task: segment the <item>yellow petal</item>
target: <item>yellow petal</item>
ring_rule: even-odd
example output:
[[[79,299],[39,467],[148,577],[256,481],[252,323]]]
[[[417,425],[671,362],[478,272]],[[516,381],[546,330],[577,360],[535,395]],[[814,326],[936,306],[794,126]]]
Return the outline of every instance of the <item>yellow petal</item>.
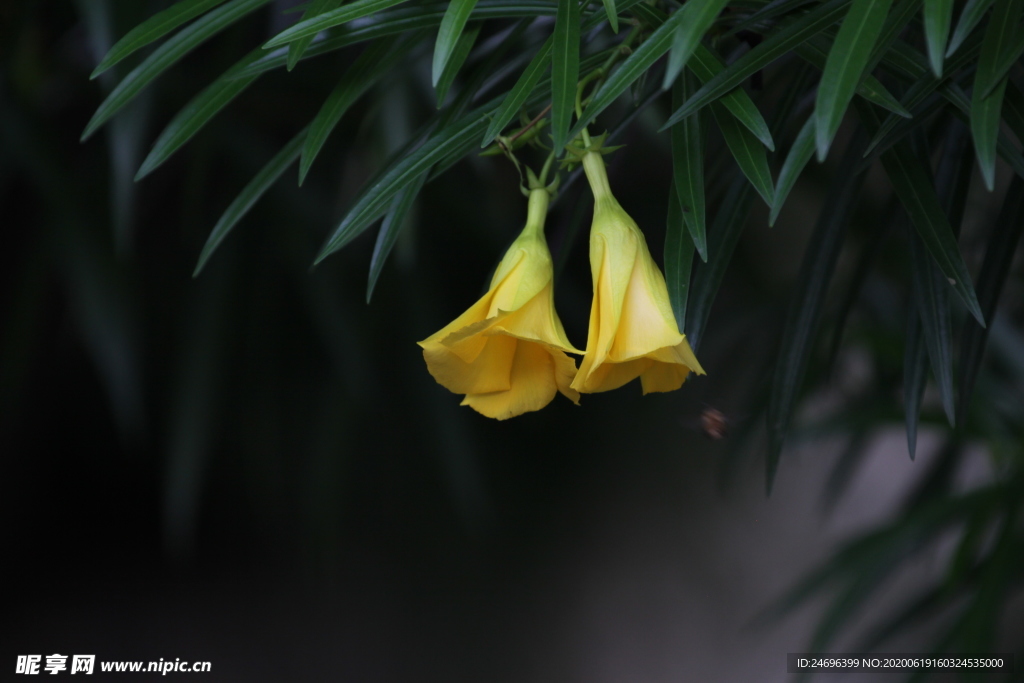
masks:
[[[638,251],[637,258],[622,306],[619,326],[609,357],[614,362],[623,362],[644,356],[659,349],[678,345],[684,339],[679,332],[668,298],[667,288],[661,273],[651,269],[642,259],[651,260],[645,247]]]
[[[567,338],[562,324],[555,311],[553,297],[553,284],[549,281],[545,287],[519,309],[502,315],[494,326],[494,332],[498,330],[521,339],[541,342],[562,350],[577,353],[584,353],[573,347]]]
[[[573,358],[560,351],[549,348],[548,350],[554,362],[554,377],[558,391],[578,405],[580,396],[579,392],[572,388],[571,385],[577,373],[575,361]]]
[[[545,347],[535,343],[520,341],[510,337],[498,336],[511,341],[515,345],[514,360],[511,367],[510,386],[508,390],[485,393],[467,393],[461,405],[467,405],[483,415],[500,420],[507,419],[527,412],[539,410],[551,402],[557,391],[554,369],[554,362],[551,355]]]
[[[594,291],[586,350],[572,388],[582,392],[599,392],[617,388],[640,376],[644,393],[677,390],[691,371],[703,372],[684,336],[679,331],[672,309],[664,277],[652,259],[641,232],[611,194],[603,162],[597,154],[587,153],[582,161],[595,198],[595,211],[591,234],[591,263]]]
[[[483,338],[484,342],[481,351],[472,362],[466,362],[457,354],[442,344],[430,344],[424,347],[423,355],[431,374],[437,382],[454,393],[480,393],[506,390],[510,388],[511,375],[516,349],[516,339],[503,335],[496,335]]]
[[[522,263],[524,252],[517,250],[508,253],[502,263],[508,261],[508,265],[501,274],[500,279],[497,272],[493,279],[491,288],[467,310],[450,323],[418,344],[423,346],[433,343],[439,343],[451,334],[456,333],[473,324],[478,323],[492,316],[488,315],[497,289],[507,280],[516,278],[516,272]]]
[[[653,361],[647,358],[640,358],[634,360],[618,363],[608,361],[596,367],[583,382],[573,384],[582,393],[596,393],[616,389],[626,384],[640,376],[648,369]]]
[[[676,390],[681,387],[689,373],[689,368],[683,365],[651,361],[650,367],[641,374],[642,389],[644,394],[655,392],[667,392]]]

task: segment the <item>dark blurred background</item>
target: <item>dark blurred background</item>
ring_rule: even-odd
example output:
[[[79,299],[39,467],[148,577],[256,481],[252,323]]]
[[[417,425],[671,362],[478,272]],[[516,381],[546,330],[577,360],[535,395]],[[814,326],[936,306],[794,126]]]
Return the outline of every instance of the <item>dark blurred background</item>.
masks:
[[[942,458],[945,436],[936,397],[928,393],[917,460],[908,460],[899,410],[879,411],[791,439],[771,497],[765,497],[761,401],[803,249],[824,196],[823,180],[813,173],[799,184],[775,228],[767,229],[765,207],[756,203],[698,350],[707,373],[673,394],[641,397],[639,385],[584,398],[579,409],[559,396],[547,409],[502,423],[479,417],[430,379],[416,344],[472,303],[526,214],[513,169],[501,158],[468,158],[425,189],[368,305],[364,301],[372,232],[311,270],[313,257],[356,192],[407,132],[432,112],[427,58],[409,64],[345,117],[300,189],[291,168],[236,227],[198,278],[191,275],[212,225],[257,169],[314,114],[352,54],[345,51],[267,74],[158,171],[136,184],[131,179],[162,126],[196,91],[290,19],[280,2],[240,23],[187,57],[85,144],[78,138],[99,102],[129,67],[90,81],[90,71],[113,41],[166,2],[0,2],[0,343],[0,497],[5,571],[0,670],[10,676],[16,654],[92,653],[102,660],[211,660],[210,680],[481,681],[786,681],[785,653],[805,650],[821,609],[820,599],[785,619],[758,619],[763,610],[846,539],[898,516],[904,496]],[[817,380],[797,427],[851,408],[871,385],[900,371],[903,317],[891,302],[905,295],[886,274],[904,272],[906,258],[891,256],[863,287],[830,381]],[[653,106],[619,139],[628,146],[608,158],[613,187],[660,259],[671,166],[659,127],[665,111]],[[570,339],[584,345],[590,294],[584,183],[563,192],[547,223],[554,259],[565,264],[555,296]],[[948,547],[919,555],[855,617],[868,621],[921,582],[942,574]],[[891,205],[889,190],[870,176],[854,222],[836,286],[854,278],[853,256]],[[990,480],[994,472],[985,443],[967,442],[951,479],[955,491]],[[704,434],[699,417],[713,407],[729,422],[724,439]],[[975,221],[982,226],[995,210],[982,189],[971,194]],[[906,651],[925,648],[928,625],[896,638]],[[1013,331],[1005,332],[1003,356],[1013,359]],[[1021,625],[1019,605],[1008,611],[1008,629]],[[1021,283],[1012,279],[1008,296],[1019,303]]]

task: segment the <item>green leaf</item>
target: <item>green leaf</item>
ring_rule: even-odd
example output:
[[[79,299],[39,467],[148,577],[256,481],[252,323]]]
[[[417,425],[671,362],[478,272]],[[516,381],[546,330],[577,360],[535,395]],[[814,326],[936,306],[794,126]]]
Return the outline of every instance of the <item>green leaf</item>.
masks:
[[[288,46],[287,65],[287,70],[292,71],[300,59],[302,58],[303,54],[315,37],[315,35],[309,35],[292,43]],[[312,0],[305,9],[300,21],[312,18],[337,8],[345,0]]]
[[[552,132],[556,156],[560,156],[562,150],[570,139],[567,134],[570,127],[574,108],[579,71],[580,17],[579,0],[558,0],[553,40],[552,57],[552,108],[551,112]]]
[[[549,37],[541,47],[511,90],[510,90],[498,111],[496,112],[480,146],[485,147],[489,145],[515,116],[527,98],[540,80],[551,61],[551,52],[553,44],[553,37]],[[581,32],[588,30],[600,23],[596,11],[584,20]],[[625,9],[637,4],[641,0],[627,0],[619,3],[620,8]]]
[[[912,302],[907,309],[907,331],[904,349],[903,386],[905,424],[908,444],[908,452],[911,460],[915,459],[920,408],[927,381],[927,357],[924,342],[921,336],[921,324],[916,305]]]
[[[616,0],[603,0],[603,3],[607,17],[613,32],[617,34],[619,32],[618,15],[616,7]]]
[[[676,26],[672,39],[672,44],[662,85],[662,90],[667,90],[675,80],[681,70],[690,58],[696,47],[722,10],[728,0],[688,0],[678,12],[686,12],[687,16]]]
[[[943,73],[943,61],[949,36],[952,17],[953,0],[924,0],[924,10],[923,14],[925,34],[930,65],[935,76],[940,78]]]
[[[430,172],[422,175],[405,187],[398,193],[381,226],[371,259],[366,298],[366,303],[369,304],[377,281],[384,264],[395,244],[401,232],[405,228],[410,211]]]
[[[504,98],[500,107],[494,115],[481,143],[481,148],[489,145],[515,116],[541,79],[550,62],[553,39],[549,38],[541,47],[524,71],[513,87]]]
[[[978,294],[985,320],[993,320],[1002,291],[1005,286],[1024,226],[1024,181],[1015,175],[1005,195],[1002,208],[992,230],[978,282]],[[959,378],[960,393],[958,411],[962,424],[965,420],[971,396],[987,343],[988,330],[971,320],[966,320],[961,335],[960,373]]]
[[[673,190],[693,243],[703,261],[707,262],[706,226],[706,214],[704,189],[703,136],[699,114],[685,118],[672,128],[671,136],[673,171]],[[694,88],[692,73],[686,72],[673,87],[673,104],[681,103]]]
[[[1014,31],[1002,55],[992,69],[993,75],[989,78],[990,84],[983,93],[983,97],[989,97],[1005,78],[1011,69],[1020,59],[1024,51],[1024,26],[1018,26]]]
[[[885,22],[880,35],[876,42],[864,71],[869,74],[887,57],[893,45],[897,43],[899,36],[903,33],[907,26],[915,17],[921,7],[923,0],[899,0],[891,10]]]
[[[333,10],[300,22],[286,29],[264,44],[264,48],[272,48],[310,36],[314,36],[321,31],[363,17],[374,14],[380,11],[407,1],[408,0],[357,0]]]
[[[403,7],[388,11],[383,11],[356,27],[348,26],[331,29],[328,37],[315,40],[302,56],[303,60],[331,52],[352,45],[403,32],[438,26],[445,13],[446,5],[428,5],[430,6]],[[548,3],[531,0],[479,0],[470,18],[471,22],[489,19],[522,18],[533,18],[550,10],[553,6]],[[235,77],[245,77],[285,66],[289,47],[275,49]]]
[[[866,72],[857,87],[856,92],[860,97],[904,118],[910,118],[911,115],[900,103],[876,78]],[[823,71],[829,54],[820,44],[825,44],[825,35],[813,37],[803,44],[795,48],[795,52],[803,59]]]
[[[771,20],[788,14],[806,5],[811,4],[814,0],[773,0],[730,28],[727,35],[735,35],[741,31],[754,29],[765,24]]]
[[[985,184],[989,191],[994,190],[996,149],[1000,123],[1000,116],[1006,84],[1005,76],[1000,78],[997,69],[1002,56],[1009,51],[1013,32],[1024,9],[1024,0],[997,0],[987,27],[981,49],[973,89],[970,117],[971,130],[975,145],[976,154]]]
[[[713,223],[709,240],[709,262],[696,264],[687,312],[686,334],[694,351],[698,350],[711,308],[746,222],[753,196],[752,187],[743,177],[736,175],[732,181]]]
[[[903,105],[913,113],[913,119],[907,120],[890,115],[882,124],[867,147],[864,158],[877,156],[876,148],[898,127],[903,126],[907,132],[917,125],[916,120],[928,117],[918,106],[938,89],[942,88],[944,93],[948,90],[948,78],[937,79],[931,72],[921,70],[920,75],[910,76],[914,81],[904,96]],[[974,40],[946,64],[947,73],[955,72],[973,60],[980,48],[980,41]],[[890,143],[879,148],[886,149],[896,138],[890,138]]]
[[[477,39],[481,28],[481,24],[477,24],[467,31],[464,31],[458,42],[447,63],[445,69],[436,85],[436,95],[438,109],[442,106],[455,77],[468,57]]]
[[[769,219],[769,226],[773,226],[785,201],[800,175],[814,154],[814,118],[812,114],[807,120],[799,132],[790,149],[779,175]]]
[[[815,103],[815,126],[817,154],[819,161],[823,161],[849,104],[861,80],[875,44],[881,33],[892,0],[853,0],[830,51],[824,68]]]
[[[599,114],[613,102],[638,78],[669,50],[673,42],[676,29],[683,25],[688,35],[696,35],[695,41],[701,37],[706,27],[698,22],[706,16],[701,12],[707,8],[707,3],[691,0],[674,13],[645,40],[632,53],[604,82],[600,88],[592,97],[581,118],[566,137],[571,141]]]
[[[951,426],[955,422],[952,365],[952,330],[947,290],[948,286],[941,272],[926,252],[920,239],[912,230],[908,230],[908,239],[910,247],[913,289],[921,324],[921,329],[933,373],[936,379],[945,412]]]
[[[432,85],[436,88],[448,62],[454,52],[468,20],[478,0],[450,0],[448,7],[439,28],[432,61]]]
[[[892,148],[881,155],[882,163],[899,198],[924,244],[969,311],[981,325],[985,324],[970,278],[951,227],[940,203],[928,174],[907,143],[905,141],[894,144]],[[875,131],[878,126],[877,118],[867,106],[862,106],[858,109],[869,132]]]
[[[135,176],[135,181],[139,181],[161,165],[213,118],[216,114],[256,80],[256,76],[240,79],[235,77],[238,72],[246,68],[263,55],[263,48],[257,48],[225,72],[206,88],[198,94],[173,118],[160,135]]]
[[[763,146],[747,129],[741,126],[725,107],[716,102],[711,105],[712,112],[727,144],[741,170],[764,200],[770,207],[773,203],[774,191],[766,152]]]
[[[87,125],[81,137],[84,142],[101,126],[136,96],[156,77],[206,40],[268,2],[270,0],[232,0],[227,4],[212,11],[194,22],[161,45],[121,81],[101,104]]]
[[[327,98],[309,127],[309,131],[303,144],[299,172],[299,184],[302,184],[312,164],[329,135],[348,109],[374,84],[388,72],[418,41],[408,40],[383,39],[373,43],[356,59],[352,66],[344,75]]]
[[[827,194],[814,231],[805,251],[797,281],[796,294],[789,307],[784,325],[768,403],[767,422],[769,445],[766,460],[766,487],[770,493],[785,437],[810,358],[811,349],[817,333],[825,296],[837,264],[847,226],[851,218],[865,174],[852,171],[862,142],[857,135],[849,144],[836,176]]]
[[[193,277],[197,277],[203,269],[213,253],[232,229],[246,214],[258,200],[278,179],[298,157],[308,129],[304,128],[274,156],[243,189],[227,208],[214,227],[200,255]]]
[[[775,150],[774,142],[769,127],[751,98],[742,88],[737,88],[718,98],[718,102],[725,106],[735,118],[751,132],[771,151]],[[699,44],[687,64],[687,68],[703,83],[707,83],[718,73],[726,68],[718,57],[707,48]],[[661,130],[667,128],[667,123]]]
[[[664,253],[666,282],[671,303],[679,331],[685,333],[687,301],[691,270],[693,265],[694,245],[693,241],[687,233],[686,223],[676,190],[675,183],[670,183]]]
[[[967,0],[946,52],[946,57],[953,55],[981,20],[987,10],[993,4],[994,0]]]
[[[938,385],[941,398],[950,426],[955,425],[952,355],[952,328],[946,281],[933,259],[927,256],[920,238],[910,230],[909,241],[911,255],[913,298],[908,315],[921,321],[917,328],[908,328],[908,359],[905,364],[905,395],[908,444],[911,460],[915,457],[917,424],[926,380],[924,365],[925,349]],[[949,128],[935,182],[942,206],[951,224],[954,237],[959,236],[971,180],[971,162],[966,153],[967,136],[963,126],[954,120]],[[911,335],[923,333],[923,342],[918,338],[911,349]],[[926,149],[923,134],[918,132],[918,141],[922,149]]]
[[[786,24],[768,36],[764,41],[719,72],[670,116],[663,129],[686,117],[738,87],[751,76],[840,19],[851,0],[831,0],[806,15]]]
[[[470,149],[483,133],[488,121],[485,115],[496,107],[496,102],[491,102],[472,111],[445,127],[414,151],[403,155],[370,186],[361,193],[338,227],[328,239],[317,256],[314,265],[346,245],[382,216],[399,191],[443,159],[459,158]]]
[[[226,0],[181,0],[170,7],[149,18],[131,30],[112,47],[90,75],[90,80],[96,78],[131,54],[157,40],[185,23],[224,2]]]

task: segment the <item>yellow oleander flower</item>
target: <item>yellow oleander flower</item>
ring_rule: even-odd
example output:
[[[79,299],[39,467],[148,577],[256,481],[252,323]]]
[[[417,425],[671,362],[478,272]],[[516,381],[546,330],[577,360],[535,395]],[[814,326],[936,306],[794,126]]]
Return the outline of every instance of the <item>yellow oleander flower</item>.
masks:
[[[438,383],[456,393],[466,395],[462,402],[485,416],[501,420],[544,408],[559,391],[578,405],[579,393],[570,387],[576,372],[575,361],[565,353],[582,353],[570,344],[554,308],[552,259],[543,234],[549,196],[545,188],[530,191],[526,226],[505,254],[492,279],[489,291],[453,322],[419,343],[430,373]]]
[[[578,372],[571,386],[581,393],[593,393],[615,389],[640,376],[643,393],[672,391],[681,387],[690,371],[705,374],[684,335],[680,333],[672,309],[664,277],[651,256],[642,233],[611,193],[603,160],[599,152],[588,151],[583,156],[583,165],[595,199],[595,206],[590,238],[590,257],[594,291],[586,350]]]

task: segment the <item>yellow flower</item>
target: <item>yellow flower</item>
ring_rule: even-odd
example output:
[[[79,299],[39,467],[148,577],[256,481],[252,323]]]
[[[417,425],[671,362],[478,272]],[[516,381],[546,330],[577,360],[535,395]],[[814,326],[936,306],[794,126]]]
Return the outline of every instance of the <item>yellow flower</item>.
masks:
[[[542,232],[550,196],[543,188],[530,191],[527,225],[507,251],[492,279],[489,291],[457,319],[419,344],[430,372],[439,384],[456,393],[465,394],[463,402],[481,414],[501,420],[544,408],[560,392],[578,404],[579,393],[570,387],[576,371],[575,361],[564,352],[581,353],[570,344],[554,308],[552,259]]]
[[[672,391],[681,387],[690,371],[705,374],[684,335],[680,333],[672,310],[664,277],[652,258],[644,238],[637,225],[625,212],[611,193],[603,160],[598,152],[589,151],[583,155],[583,165],[595,199],[595,207],[590,239],[590,257],[594,291],[586,351],[571,387],[582,393],[593,393],[615,389],[640,376],[644,393]]]

